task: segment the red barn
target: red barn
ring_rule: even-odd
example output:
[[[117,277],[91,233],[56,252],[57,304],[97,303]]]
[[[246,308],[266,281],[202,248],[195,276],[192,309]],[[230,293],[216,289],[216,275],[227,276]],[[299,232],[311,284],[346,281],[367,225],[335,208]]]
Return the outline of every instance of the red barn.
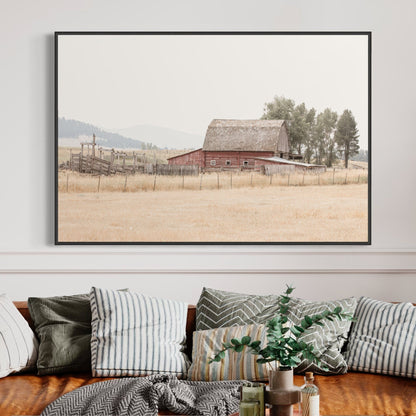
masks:
[[[256,159],[260,157],[265,158],[278,157],[289,160],[289,135],[285,120],[228,120],[214,119],[208,126],[203,147],[199,149],[167,159],[169,164],[186,165],[197,165],[206,170],[229,169],[256,169]]]

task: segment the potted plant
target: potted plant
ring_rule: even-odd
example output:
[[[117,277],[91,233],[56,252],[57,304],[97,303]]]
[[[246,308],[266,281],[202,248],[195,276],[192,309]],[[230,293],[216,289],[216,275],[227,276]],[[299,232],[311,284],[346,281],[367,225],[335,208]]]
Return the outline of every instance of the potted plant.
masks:
[[[291,404],[281,405],[275,402],[288,403],[295,403],[299,401],[299,392],[293,386],[293,369],[304,359],[314,362],[323,369],[328,370],[315,353],[313,345],[307,343],[301,340],[301,336],[314,325],[324,326],[321,321],[339,319],[353,320],[353,315],[342,312],[342,307],[337,307],[332,310],[326,310],[320,314],[309,316],[304,316],[299,325],[290,326],[288,317],[290,296],[295,288],[288,286],[283,295],[279,297],[279,313],[265,324],[267,331],[267,345],[262,345],[262,340],[252,340],[250,336],[244,336],[240,339],[232,339],[230,343],[224,343],[223,348],[211,359],[209,363],[221,361],[229,349],[239,353],[248,348],[251,353],[260,356],[256,361],[260,364],[269,364],[269,404],[272,403],[271,415],[282,415],[291,414]]]

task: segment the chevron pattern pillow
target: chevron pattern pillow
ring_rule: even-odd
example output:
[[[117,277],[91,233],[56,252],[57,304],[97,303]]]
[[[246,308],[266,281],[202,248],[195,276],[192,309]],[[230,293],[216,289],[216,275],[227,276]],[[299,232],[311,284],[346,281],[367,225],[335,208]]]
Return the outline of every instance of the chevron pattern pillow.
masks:
[[[24,318],[7,295],[1,293],[0,298],[0,378],[13,373],[30,369],[35,368],[38,349],[38,343],[35,335]]]
[[[314,325],[298,339],[314,346],[314,353],[319,357],[321,361],[329,370],[325,371],[315,364],[307,360],[303,360],[294,371],[297,373],[303,373],[307,371],[311,371],[317,374],[345,374],[349,368],[342,354],[341,350],[348,338],[348,334],[351,326],[351,321],[334,319],[333,321],[325,320],[322,321],[323,326]],[[289,318],[291,324],[300,326],[303,318],[306,314],[310,316],[320,314],[326,310],[333,310],[337,307],[341,307],[344,313],[348,313],[354,315],[357,305],[357,299],[353,297],[344,299],[332,301],[324,301],[320,302],[297,299],[293,299],[289,305],[290,309]]]
[[[97,377],[140,376],[162,373],[175,375],[180,378],[186,377],[190,363],[184,352],[186,337],[187,303],[170,300],[163,300],[140,294],[129,292],[122,292],[96,288],[92,287],[90,294],[92,321],[91,352],[92,376]]]
[[[207,288],[204,287],[196,307],[196,330],[203,330],[215,328],[256,323],[265,323],[279,312],[278,300],[279,296],[275,295],[249,295],[224,291]]]
[[[353,324],[345,356],[350,370],[412,378],[416,378],[416,308],[410,303],[394,304],[363,297],[359,300],[356,312],[357,321]]]
[[[204,288],[197,304],[196,317],[196,329],[198,330],[256,323],[264,324],[279,312],[278,295],[249,295]],[[302,335],[301,339],[308,343],[312,343],[315,352],[320,358],[323,364],[328,367],[330,371],[325,371],[306,359],[295,369],[295,373],[302,373],[306,371],[312,371],[318,374],[342,374],[347,372],[347,365],[341,351],[347,337],[351,325],[350,321],[343,320],[325,321],[323,327],[315,325],[306,333]],[[327,309],[333,309],[338,306],[342,307],[344,313],[354,314],[357,303],[356,298],[351,298],[333,301],[316,302],[292,298],[289,304],[288,318],[291,325],[299,325],[305,315],[312,315],[321,313]]]
[[[200,331],[195,331],[193,335],[193,340],[192,363],[188,373],[188,379],[195,381],[249,380],[254,381],[264,381],[268,379],[267,365],[257,363],[258,356],[252,354],[246,349],[239,353],[230,350],[225,354],[225,358],[219,362],[213,362],[209,365],[209,360],[221,349],[223,343],[230,343],[233,338],[241,338],[246,335],[250,336],[254,340],[262,340],[263,344],[266,339],[266,329],[264,325],[260,324],[227,327]]]

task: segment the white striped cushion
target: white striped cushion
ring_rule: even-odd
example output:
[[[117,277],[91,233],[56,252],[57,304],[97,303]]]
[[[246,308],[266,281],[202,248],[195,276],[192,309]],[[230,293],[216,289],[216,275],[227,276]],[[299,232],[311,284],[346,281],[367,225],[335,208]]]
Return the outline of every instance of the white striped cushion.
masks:
[[[356,312],[357,321],[353,324],[345,356],[350,370],[413,378],[416,378],[416,308],[410,303],[393,304],[362,297],[359,301]]]
[[[34,334],[27,322],[20,313],[13,303],[5,294],[0,294],[0,377],[4,377],[12,373],[30,369],[35,367],[37,358],[38,343]]]
[[[99,377],[140,376],[162,373],[172,374],[178,377],[185,377],[190,363],[184,351],[186,336],[187,304],[171,300],[163,300],[140,294],[102,289],[92,288],[90,294],[92,321],[91,353],[92,359],[92,375]]]
[[[246,380],[257,381],[264,381],[268,379],[267,364],[259,364],[255,361],[261,357],[253,354],[246,348],[240,353],[230,350],[227,351],[224,358],[219,362],[213,362],[209,364],[210,359],[219,351],[223,348],[222,343],[230,343],[233,338],[241,339],[243,336],[248,335],[254,340],[261,340],[263,345],[265,345],[266,337],[266,329],[264,325],[260,324],[245,325],[219,328],[194,332],[193,339],[192,364],[188,373],[188,379],[196,381]]]

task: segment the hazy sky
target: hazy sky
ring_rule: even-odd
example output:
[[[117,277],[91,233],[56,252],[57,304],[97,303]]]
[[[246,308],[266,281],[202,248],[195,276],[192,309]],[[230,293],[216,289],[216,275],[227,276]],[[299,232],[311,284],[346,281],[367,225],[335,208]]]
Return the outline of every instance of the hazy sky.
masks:
[[[368,53],[366,36],[312,35],[248,35],[210,36],[94,35],[64,35],[59,37],[58,69],[59,95],[58,111],[60,117],[72,118],[110,129],[124,128],[144,124],[167,127],[204,136],[209,122],[215,118],[254,119],[261,117],[265,103],[271,101],[275,95],[294,99],[297,104],[304,102],[308,108],[315,107],[319,112],[329,107],[341,114],[344,109],[351,109],[356,119],[359,131],[361,148],[367,149],[367,110],[368,102],[367,65]]]

